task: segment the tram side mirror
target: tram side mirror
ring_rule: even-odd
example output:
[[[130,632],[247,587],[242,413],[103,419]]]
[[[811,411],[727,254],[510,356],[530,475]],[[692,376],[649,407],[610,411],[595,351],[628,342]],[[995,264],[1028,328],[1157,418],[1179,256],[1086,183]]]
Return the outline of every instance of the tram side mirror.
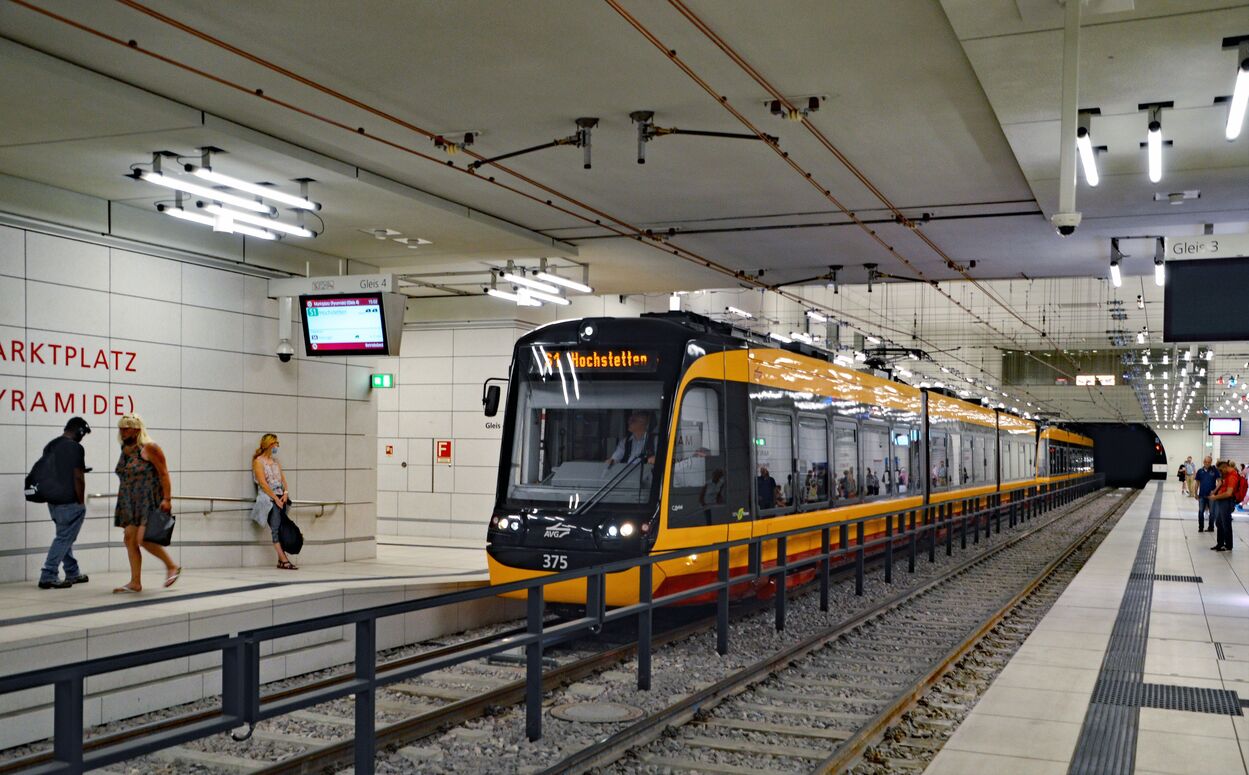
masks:
[[[488,417],[493,417],[497,415],[501,394],[501,388],[497,385],[487,385],[483,396],[484,414]]]

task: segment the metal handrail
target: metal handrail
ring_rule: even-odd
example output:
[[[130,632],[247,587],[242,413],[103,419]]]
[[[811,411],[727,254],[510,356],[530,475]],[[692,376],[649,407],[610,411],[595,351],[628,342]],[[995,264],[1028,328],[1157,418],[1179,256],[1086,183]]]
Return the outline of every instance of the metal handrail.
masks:
[[[849,560],[855,566],[856,594],[864,594],[865,560],[869,550],[881,549],[886,582],[891,581],[894,549],[903,541],[912,573],[921,543],[934,563],[939,534],[944,531],[946,555],[952,555],[955,531],[962,547],[1001,531],[1004,516],[1011,527],[1103,487],[1104,475],[1092,475],[1059,483],[1046,483],[995,493],[803,527],[767,535],[669,551],[512,582],[322,616],[173,645],[142,650],[0,677],[0,695],[50,685],[54,686],[53,762],[37,766],[40,773],[78,773],[246,725],[249,732],[257,722],[354,694],[355,713],[354,764],[357,775],[374,773],[375,692],[383,686],[522,646],[526,656],[526,734],[531,741],[542,735],[542,661],[544,647],[583,632],[594,632],[610,621],[636,616],[638,689],[650,689],[652,616],[654,609],[713,592],[717,600],[717,652],[728,653],[730,588],[777,577],[776,628],[784,629],[787,596],[784,592],[787,574],[813,565],[818,568],[821,611],[828,611],[830,574],[833,567]],[[90,751],[83,751],[84,681],[90,676],[213,651],[221,654],[222,687],[220,715]],[[451,654],[440,654],[377,674],[376,629],[378,619],[518,592],[526,593],[527,632]],[[353,680],[260,704],[260,657],[262,641],[346,625],[355,625],[355,671]],[[694,589],[652,598],[653,565],[697,553],[717,554],[717,580]],[[543,619],[545,586],[580,579],[586,581],[586,609],[583,617],[547,626]],[[606,575],[638,568],[639,602],[607,612],[605,604]],[[787,559],[788,538],[820,535],[820,551],[794,562]],[[743,546],[749,549],[747,573],[730,576],[730,551]],[[884,520],[885,535],[866,542],[866,523]],[[763,546],[774,541],[777,556],[772,567],[763,567]],[[832,543],[832,530],[839,531],[835,550]]]
[[[208,508],[200,512],[205,516],[215,512],[215,503],[245,503],[250,504],[255,502],[255,498],[249,498],[230,496],[172,496],[170,500],[175,501],[204,501],[208,502]],[[346,506],[346,501],[332,501],[300,500],[292,499],[289,504],[295,508],[315,506],[321,507],[313,518],[318,518],[324,516],[326,507]],[[91,493],[85,496],[89,499],[100,498],[117,498],[117,493]]]

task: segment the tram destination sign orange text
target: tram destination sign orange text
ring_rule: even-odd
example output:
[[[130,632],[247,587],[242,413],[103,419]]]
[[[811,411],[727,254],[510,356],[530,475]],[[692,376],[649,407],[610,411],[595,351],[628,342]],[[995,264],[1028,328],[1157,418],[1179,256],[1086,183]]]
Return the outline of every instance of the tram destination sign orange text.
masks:
[[[572,367],[579,371],[636,371],[640,372],[653,371],[658,367],[659,358],[657,353],[650,351],[639,351],[624,348],[616,349],[581,351],[546,352],[548,369],[555,369]]]

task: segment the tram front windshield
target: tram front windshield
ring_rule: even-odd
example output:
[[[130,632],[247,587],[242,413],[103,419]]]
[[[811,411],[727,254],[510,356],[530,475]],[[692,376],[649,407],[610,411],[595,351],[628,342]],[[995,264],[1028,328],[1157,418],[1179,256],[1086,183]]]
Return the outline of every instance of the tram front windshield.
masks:
[[[512,504],[566,508],[574,513],[595,508],[647,504],[651,499],[656,451],[662,448],[658,431],[663,388],[661,381],[641,379],[615,379],[605,376],[560,372],[522,374],[519,382],[507,495]]]

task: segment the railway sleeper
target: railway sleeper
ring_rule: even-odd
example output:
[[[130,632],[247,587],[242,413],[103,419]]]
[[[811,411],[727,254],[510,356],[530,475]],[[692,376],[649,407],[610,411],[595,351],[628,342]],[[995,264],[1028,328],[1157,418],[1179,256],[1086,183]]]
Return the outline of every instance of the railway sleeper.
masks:
[[[779,758],[793,758],[821,760],[827,756],[827,751],[820,749],[798,748],[722,738],[715,738],[699,736],[683,736],[680,741],[686,745],[740,753],[747,753],[771,756]]]

